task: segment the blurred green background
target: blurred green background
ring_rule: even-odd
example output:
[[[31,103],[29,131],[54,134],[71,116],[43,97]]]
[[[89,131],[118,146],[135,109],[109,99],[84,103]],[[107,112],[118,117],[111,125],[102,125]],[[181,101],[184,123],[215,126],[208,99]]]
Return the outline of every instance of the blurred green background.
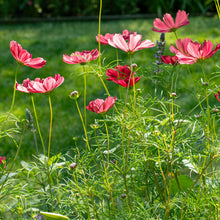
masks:
[[[5,19],[27,17],[41,17],[45,18],[54,17],[85,16],[98,15],[99,7],[99,0],[56,0],[0,0],[0,17]],[[134,0],[130,1],[126,0],[103,0],[103,15],[121,15],[144,14],[155,14],[160,15],[167,12],[171,13],[175,13],[177,9],[180,9],[188,11],[192,14],[198,14],[202,15],[209,14],[215,12],[215,5],[213,0],[154,0],[153,2],[148,0]]]

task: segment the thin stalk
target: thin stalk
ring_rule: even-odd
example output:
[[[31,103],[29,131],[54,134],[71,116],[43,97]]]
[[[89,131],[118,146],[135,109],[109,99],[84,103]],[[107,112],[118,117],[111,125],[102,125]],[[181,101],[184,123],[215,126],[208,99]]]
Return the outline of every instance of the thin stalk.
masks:
[[[0,190],[0,194],[1,192],[3,188],[3,187],[7,181],[8,179],[8,177],[12,169],[17,158],[20,151],[20,150],[23,140],[24,135],[26,128],[25,124],[22,131],[21,139],[20,137],[19,146],[18,144],[16,154],[12,163],[9,169],[6,177],[4,181],[1,186]]]
[[[87,85],[86,74],[84,65],[83,65],[84,79],[84,119],[85,127],[87,127],[86,114],[86,95]]]
[[[36,122],[38,131],[42,145],[44,154],[45,157],[46,155],[46,150],[43,139],[40,129],[39,125],[38,118],[36,111],[34,100],[33,95],[31,95],[31,97],[34,113]]]
[[[48,161],[49,163],[50,149],[51,145],[51,141],[52,127],[53,114],[51,101],[50,94],[49,96],[49,100],[50,114],[50,125],[49,134],[48,149]]]
[[[78,180],[76,178],[74,171],[73,172],[73,176],[76,186],[79,191],[79,193],[83,201],[86,206],[87,213],[88,215],[88,219],[91,219],[90,214],[88,200],[87,196],[85,196],[86,198],[86,203],[85,201],[80,188],[78,184]]]
[[[102,174],[102,173],[96,161],[89,145],[89,142],[87,134],[87,130],[85,126],[81,112],[79,108],[79,106],[77,100],[75,100],[78,112],[80,116],[81,122],[83,127],[86,140],[86,145],[89,151],[96,166],[101,174]]]
[[[109,167],[109,151],[110,145],[109,134],[107,125],[106,120],[104,115],[103,114],[104,123],[106,131],[107,141],[108,145],[107,150],[107,170]]]
[[[181,209],[180,220],[184,219],[183,218],[183,210],[186,200],[188,197],[190,193],[194,187],[205,171],[208,167],[214,160],[214,159],[218,157],[218,155],[214,155],[207,165],[203,168],[201,172],[194,182],[190,189],[188,191],[186,195],[182,204]]]
[[[14,81],[13,96],[11,106],[7,115],[5,119],[2,124],[1,129],[0,127],[0,132],[1,132],[3,128],[9,117],[9,116],[11,113],[13,109],[15,101],[16,91],[17,76],[19,67],[21,66],[18,64],[16,69]]]
[[[87,130],[85,126],[83,118],[79,107],[78,102],[79,101],[75,100],[77,108],[81,121],[83,127],[86,140],[86,144],[89,151],[91,151],[90,148],[87,134]]]

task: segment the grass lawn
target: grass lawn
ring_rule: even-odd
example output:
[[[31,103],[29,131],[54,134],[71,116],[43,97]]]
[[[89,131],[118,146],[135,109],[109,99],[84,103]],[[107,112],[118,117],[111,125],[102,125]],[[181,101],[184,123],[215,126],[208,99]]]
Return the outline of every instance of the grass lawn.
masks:
[[[95,38],[98,31],[98,22],[93,21],[89,22],[64,22],[23,24],[1,25],[0,30],[0,61],[1,72],[0,93],[0,106],[1,114],[9,110],[12,98],[14,78],[16,67],[16,63],[10,52],[9,45],[10,41],[14,40],[21,44],[23,48],[27,50],[35,57],[42,57],[47,60],[46,66],[41,69],[37,70],[27,67],[19,68],[18,81],[20,83],[27,78],[33,79],[37,77],[46,77],[58,73],[65,77],[64,84],[53,91],[52,95],[53,113],[54,118],[53,124],[51,152],[65,152],[74,147],[73,137],[82,137],[83,131],[79,116],[74,102],[70,100],[68,96],[72,91],[77,90],[82,94],[79,102],[83,112],[83,85],[82,66],[78,65],[68,65],[62,61],[62,55],[66,53],[70,55],[72,52],[99,48]],[[217,42],[219,42],[220,31],[219,27],[220,23],[217,17],[190,17],[190,24],[177,31],[178,36],[182,38],[189,37],[196,41],[202,42],[205,40],[211,40],[215,47]],[[181,68],[177,82],[177,91],[178,101],[181,107],[181,111],[185,114],[197,104],[193,83],[200,85],[202,74],[199,64],[192,67],[192,78],[188,73],[186,68]],[[137,32],[143,35],[143,39],[149,39],[154,42],[159,39],[160,34],[155,32],[151,31],[153,19],[139,19],[133,20],[104,21],[101,25],[101,33],[120,33],[125,29]],[[154,85],[151,78],[154,74],[155,62],[153,54],[157,51],[156,47],[151,49],[141,50],[136,53],[133,60],[141,69],[136,73],[143,76],[137,87],[143,85],[144,89],[143,96],[148,97],[154,95]],[[47,140],[49,129],[49,111],[48,98],[44,95],[39,94],[35,96],[36,107],[40,121],[40,126],[45,140]],[[87,77],[87,103],[92,100],[106,97],[105,91],[97,76],[91,73]],[[15,105],[13,112],[19,119],[25,118],[25,109],[28,108],[33,114],[33,110],[30,96],[17,91]],[[30,130],[27,130],[25,135],[20,154],[20,158],[27,159],[31,157],[35,152],[35,145],[33,135]],[[101,48],[103,65],[108,65],[115,66],[116,62],[110,63],[116,60],[116,53],[114,48],[102,45]],[[10,158],[17,149],[10,138],[2,138],[1,143],[0,154]],[[211,78],[213,72],[219,71],[219,51],[212,58],[208,60],[205,69],[208,77]],[[166,36],[166,49],[165,54],[172,55],[169,51],[169,45],[175,41],[174,35],[169,32]],[[111,82],[105,81],[110,92],[113,96],[119,88]],[[123,59],[123,65],[130,64],[129,58],[124,52],[118,51],[119,55],[119,59]],[[88,125],[94,122],[94,118],[98,116],[91,112],[86,112],[89,118]],[[210,98],[210,106],[219,105],[219,104],[211,93]],[[162,86],[157,89],[161,94],[161,98],[166,98]],[[216,85],[220,85],[220,77],[213,79]],[[210,82],[210,90],[217,92],[220,88],[214,88]],[[191,115],[193,116],[200,112],[196,109]],[[96,65],[98,61],[93,61],[92,64]],[[80,141],[79,146],[84,145]],[[164,75],[169,74],[164,71]],[[40,149],[40,140],[38,143]]]

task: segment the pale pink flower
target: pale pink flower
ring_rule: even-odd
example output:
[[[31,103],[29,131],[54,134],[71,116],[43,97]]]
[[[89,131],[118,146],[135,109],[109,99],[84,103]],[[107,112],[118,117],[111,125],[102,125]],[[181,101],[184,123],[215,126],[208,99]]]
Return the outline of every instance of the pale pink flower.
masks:
[[[130,34],[129,36],[128,43],[121,34],[115,34],[112,38],[108,40],[109,44],[110,45],[117,48],[122,50],[126,52],[133,53],[141,49],[150,48],[155,46],[155,44],[149,40],[145,40],[141,42],[142,36],[143,35],[135,34]]]
[[[17,62],[30,67],[35,68],[42,68],[46,63],[46,61],[42,58],[40,57],[36,58],[32,58],[32,55],[21,47],[22,46],[15,41],[11,41],[10,44],[10,49],[13,56],[17,61]]]
[[[154,27],[155,28],[152,28],[153,31],[158,32],[164,33],[167,32],[174,32],[181,27],[189,24],[188,15],[190,15],[185,13],[187,12],[179,10],[178,11],[176,15],[175,22],[175,24],[173,18],[170,14],[166,13],[163,18],[163,21],[160,20],[162,19],[156,18],[153,23]]]
[[[75,51],[77,52],[73,53],[69,56],[65,54],[64,56],[63,54],[63,60],[65,63],[72,64],[84,64],[90,61],[94,60],[98,58],[100,54],[98,50],[96,49],[91,50],[93,51],[85,51],[85,50],[81,52]]]
[[[28,78],[23,81],[23,84],[20,84],[16,83],[16,90],[27,93],[46,93],[50,92],[54,89],[61,85],[63,83],[64,79],[65,78],[59,75],[61,74],[56,74],[55,77],[48,77],[44,79],[37,78],[33,81],[32,81]]]
[[[88,106],[86,106],[87,110],[89,110],[99,114],[107,112],[108,110],[114,106],[115,102],[117,99],[116,97],[114,98],[110,96],[104,100],[102,99],[97,99],[95,100],[90,102]]]
[[[176,42],[176,44],[177,48],[176,48],[173,46],[170,47],[171,52],[175,53],[178,58],[178,63],[181,64],[193,64],[199,61],[202,61],[209,58],[215,54],[220,48],[220,44],[218,42],[216,47],[213,51],[213,45],[211,41],[210,40],[206,41],[206,40],[201,44],[197,42],[193,42],[191,39],[187,38],[186,38],[181,41],[179,38]]]

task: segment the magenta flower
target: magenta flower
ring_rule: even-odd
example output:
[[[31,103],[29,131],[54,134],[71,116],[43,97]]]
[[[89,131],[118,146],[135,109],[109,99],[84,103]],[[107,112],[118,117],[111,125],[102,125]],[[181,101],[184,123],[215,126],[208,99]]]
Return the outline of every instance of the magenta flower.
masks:
[[[220,102],[220,91],[218,91],[218,94],[214,94],[215,98]],[[218,97],[219,95],[219,99]]]
[[[32,55],[21,47],[22,46],[15,41],[11,41],[10,44],[10,49],[13,56],[17,61],[17,62],[30,67],[35,68],[42,68],[46,63],[46,61],[42,58],[40,57],[36,58],[32,58]]]
[[[44,79],[37,78],[33,81],[32,82],[29,78],[24,80],[23,83],[24,84],[20,84],[16,83],[16,90],[27,93],[46,93],[50,92],[54,89],[56,88],[62,84],[64,80],[64,77],[60,76],[60,74],[56,74],[55,77],[48,77]]]
[[[6,157],[5,156],[3,157],[0,156],[0,164],[4,162],[1,161],[6,160]]]
[[[220,44],[218,42],[216,47],[213,51],[213,45],[211,41],[204,41],[203,44],[197,43],[199,42],[194,42],[190,39],[188,38],[186,38],[181,41],[179,38],[177,42],[176,40],[176,44],[177,48],[176,48],[173,46],[171,46],[170,50],[175,53],[178,58],[178,62],[181,64],[193,64],[199,62],[197,61],[202,61],[209,58],[215,54],[220,48]]]
[[[129,53],[133,53],[141,49],[150,48],[155,46],[155,44],[149,40],[145,40],[141,42],[142,36],[143,35],[135,34],[130,34],[129,37],[128,42],[124,39],[123,35],[119,34],[115,34],[113,37],[108,40],[109,44],[110,45],[117,48]]]
[[[77,52],[73,53],[69,56],[65,54],[64,56],[63,54],[63,60],[65,63],[72,64],[84,64],[90,61],[94,60],[98,58],[100,54],[98,50],[96,49],[91,50],[93,51],[85,51],[85,50],[81,52],[75,51]]]
[[[133,74],[131,70],[129,69],[127,65],[124,66],[120,65],[118,66],[116,66],[115,69],[109,69],[106,71],[106,75],[110,78],[107,78],[107,80],[112,81],[124,87],[131,87],[135,84],[140,80],[141,76],[139,77],[135,77],[133,80]]]
[[[156,18],[153,23],[154,27],[155,28],[152,28],[153,31],[158,32],[164,33],[167,32],[174,32],[181,27],[189,24],[188,15],[190,15],[185,13],[187,12],[179,10],[178,11],[176,15],[175,22],[174,24],[174,20],[170,14],[166,13],[163,18],[163,21],[160,20],[162,19]]]
[[[178,63],[178,57],[176,56],[170,56],[162,55],[161,58],[162,62],[167,63],[165,64],[177,65]]]
[[[104,100],[102,99],[97,99],[95,100],[90,102],[88,106],[86,106],[87,110],[89,110],[99,114],[107,112],[108,110],[114,106],[115,102],[117,99],[116,97],[114,98],[110,96]]]

